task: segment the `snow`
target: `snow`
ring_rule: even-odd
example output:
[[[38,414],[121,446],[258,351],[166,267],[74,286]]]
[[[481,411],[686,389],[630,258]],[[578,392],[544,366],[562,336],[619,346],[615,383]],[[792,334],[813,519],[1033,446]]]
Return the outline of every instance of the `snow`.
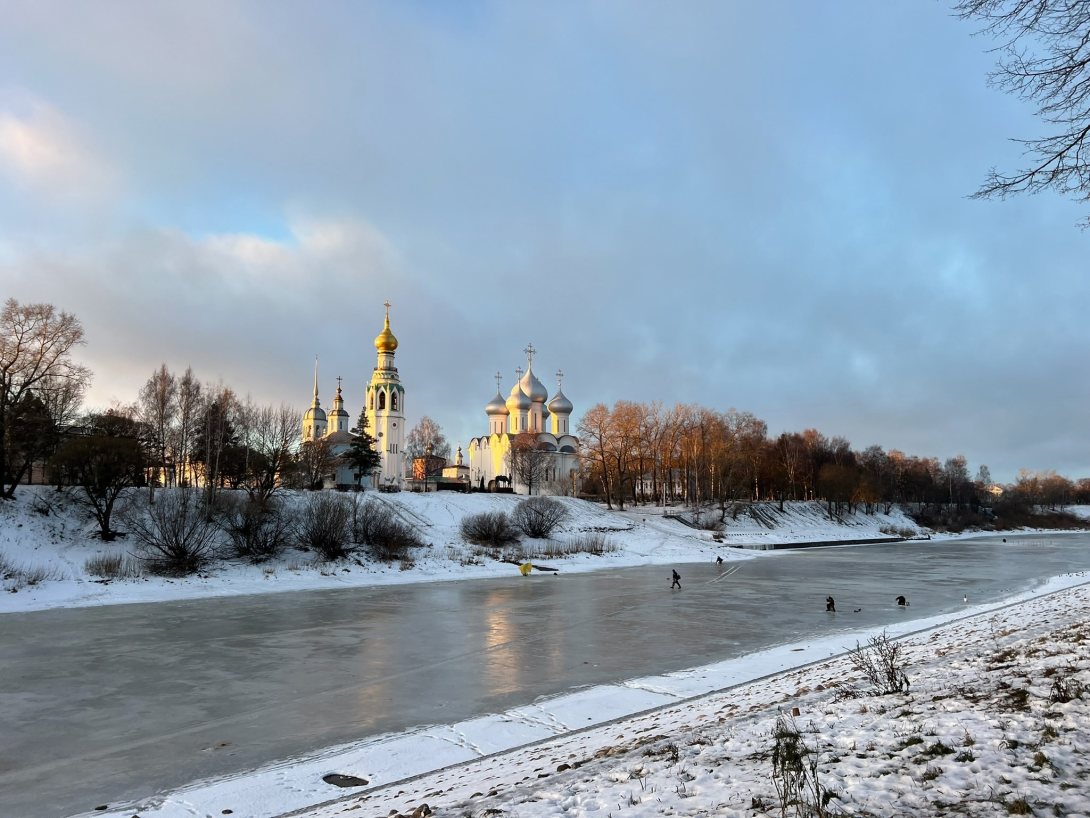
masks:
[[[378,585],[510,575],[516,567],[485,555],[462,539],[459,529],[464,516],[485,511],[511,511],[523,498],[511,495],[439,493],[365,494],[367,500],[386,504],[392,513],[413,526],[430,546],[414,554],[412,569],[372,561],[319,563],[312,554],[292,550],[280,559],[258,565],[223,559],[198,576],[183,578],[144,577],[105,582],[86,573],[86,561],[94,556],[132,554],[136,544],[123,538],[107,544],[95,536],[97,528],[77,506],[47,486],[20,487],[13,502],[0,502],[0,560],[24,571],[46,573],[46,579],[31,586],[14,579],[4,582],[5,594],[0,594],[0,613],[93,605],[137,603],[233,595]],[[534,561],[569,573],[613,567],[707,561],[720,554],[725,560],[751,558],[757,554],[739,547],[767,547],[770,543],[867,539],[886,536],[882,530],[919,530],[899,509],[888,515],[856,513],[841,522],[830,520],[822,503],[788,503],[780,514],[775,503],[759,506],[759,514],[729,519],[720,543],[712,539],[712,532],[695,529],[663,516],[663,507],[640,507],[620,512],[606,510],[602,505],[570,498],[556,498],[565,504],[569,515],[553,539],[560,541],[589,532],[603,533],[618,550],[604,555],[579,554],[560,559],[536,557]],[[289,505],[301,502],[298,494],[286,493],[283,501]],[[114,527],[124,529],[119,517]]]

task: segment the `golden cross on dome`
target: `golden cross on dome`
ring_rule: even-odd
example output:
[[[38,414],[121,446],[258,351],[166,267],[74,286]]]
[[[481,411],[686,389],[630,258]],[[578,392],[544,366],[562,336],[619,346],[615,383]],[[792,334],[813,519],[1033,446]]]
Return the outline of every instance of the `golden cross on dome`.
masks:
[[[387,299],[384,303],[384,304],[386,311],[386,317],[388,321],[389,316],[389,312],[391,305],[391,304]]]
[[[336,380],[338,385],[337,388],[338,393],[342,392],[341,391],[341,384],[342,380],[341,376],[337,376]]]

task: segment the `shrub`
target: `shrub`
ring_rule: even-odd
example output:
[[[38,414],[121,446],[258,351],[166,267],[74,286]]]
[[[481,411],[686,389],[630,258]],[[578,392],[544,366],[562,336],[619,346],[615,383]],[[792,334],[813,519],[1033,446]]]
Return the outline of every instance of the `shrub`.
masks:
[[[693,516],[692,521],[694,527],[701,530],[716,532],[721,532],[724,528],[724,522],[713,514],[701,511],[697,511]]]
[[[879,694],[907,693],[909,689],[909,681],[904,671],[903,645],[889,639],[885,631],[880,635],[873,637],[865,647],[858,644],[847,654],[853,667],[862,673],[873,689]]]
[[[421,547],[425,545],[413,527],[399,520],[390,518],[376,526],[372,533],[370,545],[371,552],[377,559],[388,562],[398,560],[407,561],[409,549]]]
[[[128,554],[105,554],[89,558],[85,563],[84,569],[89,575],[107,579],[129,579],[141,576],[141,568],[139,562]]]
[[[561,502],[548,497],[537,496],[528,498],[517,505],[511,517],[512,524],[528,537],[538,539],[548,537],[567,516],[567,510]]]
[[[258,563],[280,556],[288,545],[291,527],[291,520],[273,499],[262,501],[241,496],[221,496],[217,517],[220,526],[227,535],[234,555]]]
[[[357,495],[353,498],[352,519],[352,539],[354,543],[369,544],[373,541],[374,533],[390,515],[390,507],[385,502],[369,499],[365,499]]]
[[[133,536],[143,546],[139,557],[150,572],[157,574],[183,576],[197,572],[207,565],[215,554],[215,538],[217,530],[200,495],[194,489],[178,489],[160,493],[154,504],[136,503],[125,512],[125,518]]]
[[[464,517],[461,526],[461,534],[467,541],[480,545],[492,548],[500,548],[519,541],[519,533],[512,525],[507,515],[503,512],[484,512]]]
[[[358,500],[353,504],[352,525],[353,542],[367,546],[371,555],[384,562],[391,562],[397,560],[406,560],[410,548],[421,547],[425,545],[414,527],[393,516],[389,506],[376,500]]]
[[[344,495],[319,491],[309,495],[294,525],[296,539],[302,547],[314,549],[324,559],[330,560],[344,558],[355,549],[351,539],[352,504]]]

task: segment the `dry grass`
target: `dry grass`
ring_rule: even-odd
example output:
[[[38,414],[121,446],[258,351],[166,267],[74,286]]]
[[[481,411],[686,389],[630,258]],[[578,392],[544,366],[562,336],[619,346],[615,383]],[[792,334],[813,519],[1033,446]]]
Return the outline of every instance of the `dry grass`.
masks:
[[[90,575],[105,579],[130,579],[140,577],[142,573],[141,566],[138,560],[127,554],[101,554],[90,558],[85,562],[84,569]]]

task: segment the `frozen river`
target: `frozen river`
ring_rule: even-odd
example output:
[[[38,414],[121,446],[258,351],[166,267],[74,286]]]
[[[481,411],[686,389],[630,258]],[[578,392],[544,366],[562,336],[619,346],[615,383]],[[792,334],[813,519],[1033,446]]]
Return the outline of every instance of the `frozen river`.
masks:
[[[1090,534],[910,543],[768,553],[719,568],[713,564],[679,564],[684,589],[670,591],[668,566],[524,577],[59,610],[0,615],[0,816],[64,816],[179,786],[198,778],[235,772],[333,744],[423,724],[454,722],[578,688],[700,665],[813,636],[960,610],[964,603],[1007,596],[1055,575],[1090,570]],[[837,598],[837,615],[823,612],[827,594]],[[896,595],[907,595],[911,607],[897,608]]]

